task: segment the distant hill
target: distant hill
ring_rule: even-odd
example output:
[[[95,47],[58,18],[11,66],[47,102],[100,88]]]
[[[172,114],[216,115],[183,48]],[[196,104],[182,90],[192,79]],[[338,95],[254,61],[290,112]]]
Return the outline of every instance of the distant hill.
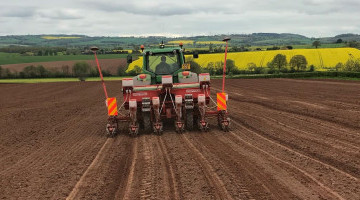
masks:
[[[341,34],[334,37],[330,37],[322,38],[321,39],[323,42],[328,43],[332,41],[337,41],[335,40],[342,39],[344,41],[360,41],[360,35],[356,34],[353,34],[349,33],[347,34]]]
[[[75,47],[82,47],[94,45],[102,47],[112,47],[116,46],[127,47],[137,46],[142,44],[149,45],[160,43],[162,41],[167,42],[177,40],[190,40],[195,42],[208,41],[221,41],[226,35],[202,36],[171,38],[154,36],[146,37],[92,37],[84,35],[10,35],[8,36],[0,36],[0,46],[20,45],[27,46],[44,46]],[[250,45],[254,46],[277,45],[302,45],[311,44],[315,39],[296,34],[284,33],[279,34],[275,33],[255,33],[251,34],[234,34],[230,35],[232,45]],[[342,39],[344,41],[360,41],[360,35],[354,34],[344,34],[333,37],[315,38],[324,43],[335,43],[338,39]]]

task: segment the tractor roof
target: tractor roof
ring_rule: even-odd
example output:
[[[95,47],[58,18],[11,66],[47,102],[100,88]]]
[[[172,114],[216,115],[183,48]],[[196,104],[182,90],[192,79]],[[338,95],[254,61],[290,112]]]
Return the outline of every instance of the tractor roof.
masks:
[[[158,53],[162,53],[173,52],[173,50],[179,50],[182,48],[178,47],[167,47],[165,48],[156,48],[146,49],[144,50],[145,54],[147,52]]]

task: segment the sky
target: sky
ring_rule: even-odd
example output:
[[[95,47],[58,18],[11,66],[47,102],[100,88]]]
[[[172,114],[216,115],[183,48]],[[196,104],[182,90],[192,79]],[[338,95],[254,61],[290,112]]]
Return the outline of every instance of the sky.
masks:
[[[92,36],[167,36],[171,37],[205,35],[228,34],[273,33],[292,33],[304,35],[308,37],[330,37],[345,33],[360,34],[360,0],[344,0],[340,1],[330,0],[257,0],[175,0],[93,0],[10,0],[6,1],[2,0],[0,4],[0,35],[56,34],[78,34]]]

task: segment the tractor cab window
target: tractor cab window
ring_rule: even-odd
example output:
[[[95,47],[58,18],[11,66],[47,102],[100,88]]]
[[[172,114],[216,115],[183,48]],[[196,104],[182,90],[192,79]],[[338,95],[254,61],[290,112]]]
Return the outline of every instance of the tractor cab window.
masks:
[[[171,74],[180,69],[181,67],[180,65],[179,54],[175,52],[171,53],[157,53],[149,54],[147,57],[147,70],[152,72],[156,74],[164,75],[167,74]]]

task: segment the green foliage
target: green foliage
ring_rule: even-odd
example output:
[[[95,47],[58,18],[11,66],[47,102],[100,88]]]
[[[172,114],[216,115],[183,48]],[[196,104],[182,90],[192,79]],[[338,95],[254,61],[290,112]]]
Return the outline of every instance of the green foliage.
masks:
[[[123,67],[124,66],[119,66],[117,70],[117,75],[119,76],[123,76],[127,75],[126,72],[127,68]]]
[[[0,66],[0,79],[2,76],[3,69],[2,66]]]
[[[202,68],[200,72],[203,72],[208,73],[211,75],[222,75],[223,73],[224,62],[220,62],[212,63],[214,62],[209,62],[207,66]],[[226,74],[232,75],[235,74],[239,74],[240,72],[236,66],[234,61],[230,59],[227,59],[226,70]]]
[[[53,68],[47,69],[42,66],[43,65],[35,66],[31,65],[27,66],[20,72],[19,73],[15,72],[13,73],[7,68],[1,70],[1,78],[7,79],[14,78],[28,79],[41,78],[57,78],[74,77],[78,77],[78,79],[83,80],[88,77],[99,77],[99,73],[96,67],[91,67],[85,62],[79,62],[74,65],[73,69],[73,73],[71,73],[70,67],[66,65],[64,67],[63,65],[61,69],[51,69]],[[108,76],[112,76],[109,71],[105,70],[101,70],[104,77]]]
[[[6,78],[13,78],[16,76],[12,73],[11,72],[8,68],[6,68],[3,74],[3,77]]]
[[[273,70],[278,70],[279,72],[284,69],[286,69],[287,64],[288,64],[286,59],[286,55],[281,54],[277,54],[269,64],[268,62],[268,67]]]
[[[214,63],[213,62],[209,62],[207,66],[203,68],[202,67],[202,72],[209,73],[210,75],[214,75],[215,73]]]
[[[216,53],[223,53],[224,51],[222,47],[220,46],[216,47],[214,47],[213,52]],[[199,52],[201,53],[200,50]]]
[[[231,48],[227,51],[230,52],[244,52],[249,51],[249,49],[242,45],[243,46],[237,47],[239,46],[231,46]]]
[[[290,64],[292,72],[293,71],[305,71],[307,66],[307,61],[305,57],[306,56],[300,55],[296,55],[292,57],[289,64]]]
[[[83,60],[94,60],[94,56],[92,55],[68,55],[48,56],[23,56],[17,53],[4,53],[0,52],[0,65],[11,64],[25,63],[42,62],[62,61]],[[128,55],[124,54],[104,54],[98,56],[99,59],[115,59],[124,58]]]
[[[339,38],[340,39],[337,39],[336,43],[339,43],[337,44],[342,43],[343,43],[343,40]]]
[[[340,62],[336,64],[335,67],[335,71],[342,71],[344,67],[344,64]]]
[[[32,65],[28,66],[26,66],[23,70],[23,71],[19,73],[19,76],[22,78],[43,78],[48,77],[49,71],[45,69],[42,65],[40,65],[36,67]]]
[[[315,46],[313,47],[318,48],[320,45],[321,47],[321,44],[319,40],[315,40],[312,44],[312,46]]]
[[[85,81],[86,77],[90,74],[91,68],[89,64],[83,61],[81,62],[77,62],[73,67],[73,72],[75,76],[79,78],[80,79],[78,80]]]
[[[201,66],[196,62],[192,59],[194,58],[189,58],[188,60],[187,58],[187,63],[191,64],[190,65],[190,71],[191,71],[198,74],[203,72],[203,70]]]
[[[213,52],[213,44],[211,42],[209,45],[209,52]]]
[[[37,69],[39,73],[39,76],[42,78],[46,77],[48,72],[42,65],[38,65],[40,66],[37,66]]]
[[[23,71],[23,74],[20,75],[24,77],[23,78],[37,77],[38,75],[37,71],[35,66],[31,65],[26,67],[25,67]]]
[[[360,72],[360,59],[349,59],[345,64],[342,71],[353,72]]]
[[[348,41],[348,46],[354,48],[359,48],[360,47],[360,43],[356,41],[350,41],[349,43]]]
[[[249,71],[254,73],[256,74],[260,74],[265,73],[265,69],[262,67],[257,67],[255,63],[248,63],[247,67]]]
[[[220,61],[218,62],[216,62],[214,67],[215,71],[215,74],[222,75],[223,74],[223,70],[224,62]]]
[[[142,68],[140,66],[136,65],[135,65],[133,69],[127,73],[129,76],[135,76],[141,73],[142,72]]]
[[[215,63],[211,62],[204,68],[203,68],[202,72],[206,72],[210,74],[211,75],[222,75],[223,73],[223,62],[217,62]]]
[[[235,68],[236,69],[238,68],[235,66],[235,62],[233,60],[229,59],[227,59],[226,62],[226,74],[229,74],[230,72],[233,73]]]
[[[199,64],[192,60],[189,61],[190,65],[190,71],[191,71],[198,74],[202,72],[201,66]]]
[[[112,76],[110,72],[107,70],[101,70],[103,76]]]
[[[267,50],[280,50],[280,47],[274,46],[273,47],[269,47],[265,49]]]
[[[248,70],[251,71],[255,71],[256,66],[257,67],[255,63],[248,63],[247,66]]]
[[[310,65],[309,70],[309,72],[314,72],[315,70],[315,66],[314,65]]]
[[[61,72],[63,75],[68,77],[68,75],[69,77],[71,73],[70,72],[70,67],[67,65],[63,65],[61,68]]]
[[[97,67],[91,67],[93,68],[90,67],[89,73],[89,77],[99,77],[99,73]],[[102,72],[103,76],[105,76],[103,72],[103,69]]]
[[[134,69],[137,74],[141,73],[142,72],[142,68],[139,66],[135,66]]]

